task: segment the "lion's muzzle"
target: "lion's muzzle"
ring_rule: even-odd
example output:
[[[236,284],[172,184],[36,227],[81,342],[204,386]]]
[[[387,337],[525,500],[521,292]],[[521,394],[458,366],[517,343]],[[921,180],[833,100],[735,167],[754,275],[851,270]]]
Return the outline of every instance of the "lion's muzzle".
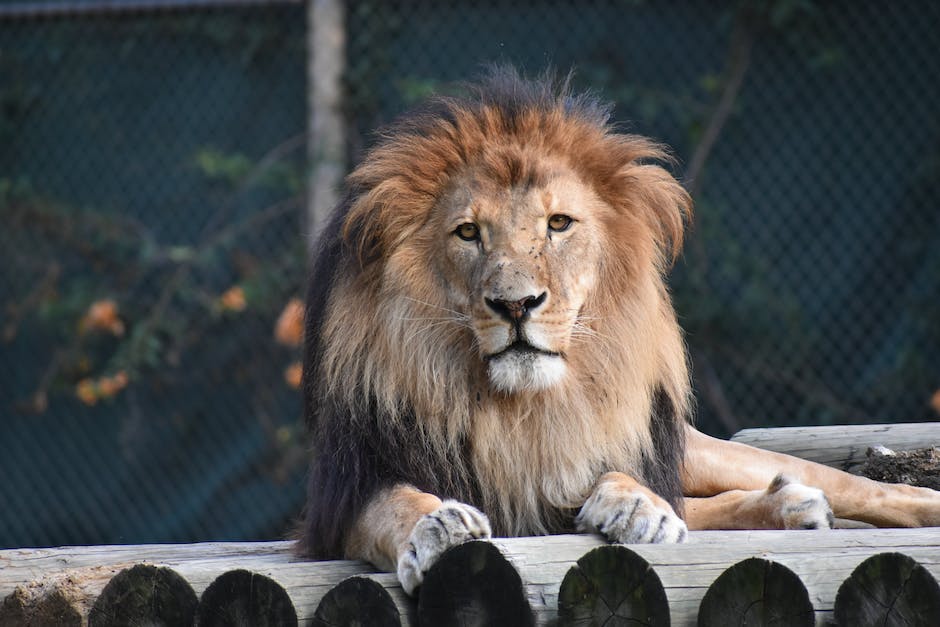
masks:
[[[490,320],[482,326],[481,340],[482,356],[487,365],[488,374],[491,382],[496,388],[506,392],[531,391],[544,389],[557,383],[565,375],[566,367],[563,354],[557,351],[540,318],[550,309],[548,290],[526,289],[517,285],[510,289],[492,290],[489,296],[483,296],[484,310]],[[526,296],[517,297],[521,293]]]

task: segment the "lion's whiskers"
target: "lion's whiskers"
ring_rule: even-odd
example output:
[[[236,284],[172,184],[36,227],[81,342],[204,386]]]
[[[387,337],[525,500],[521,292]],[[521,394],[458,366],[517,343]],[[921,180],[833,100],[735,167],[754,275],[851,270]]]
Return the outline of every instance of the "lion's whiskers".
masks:
[[[411,331],[405,338],[405,344],[409,343],[420,335],[430,335],[440,327],[446,327],[451,323],[453,323],[451,327],[447,333],[434,333],[438,341],[443,341],[452,337],[462,328],[470,329],[472,328],[469,322],[469,317],[457,318],[459,317],[437,318],[421,318],[401,317],[400,320],[417,321],[430,321],[430,324],[420,325],[415,325]]]
[[[469,318],[468,315],[458,311],[432,303],[408,296],[403,296],[404,299],[407,300],[449,313],[457,317],[465,318]]]
[[[420,316],[401,316],[397,317],[398,320],[409,321],[454,321],[460,323],[464,323],[469,322],[469,316],[459,316],[453,316],[440,317]]]
[[[572,328],[573,334],[579,334],[592,337],[604,339],[611,342],[613,339],[594,328],[585,324],[585,321],[592,321],[601,320],[601,318],[591,318],[583,316],[577,316],[572,324]]]

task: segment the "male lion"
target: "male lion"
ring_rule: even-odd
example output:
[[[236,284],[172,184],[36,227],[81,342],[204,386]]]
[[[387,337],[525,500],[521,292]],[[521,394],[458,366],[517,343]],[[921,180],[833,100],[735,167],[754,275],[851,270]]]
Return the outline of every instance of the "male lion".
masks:
[[[317,453],[312,464],[301,552],[316,558],[361,558],[396,572],[405,590],[412,594],[433,562],[451,545],[492,534],[525,535],[581,530],[599,532],[614,542],[682,542],[690,529],[829,528],[834,515],[887,526],[940,525],[940,493],[906,486],[881,484],[801,460],[707,437],[689,426],[690,384],[684,344],[663,276],[679,248],[691,202],[681,185],[660,165],[665,151],[647,139],[615,132],[608,123],[609,107],[549,77],[531,82],[504,68],[493,72],[464,98],[438,98],[391,129],[348,178],[348,193],[321,238],[308,295],[303,395]]]

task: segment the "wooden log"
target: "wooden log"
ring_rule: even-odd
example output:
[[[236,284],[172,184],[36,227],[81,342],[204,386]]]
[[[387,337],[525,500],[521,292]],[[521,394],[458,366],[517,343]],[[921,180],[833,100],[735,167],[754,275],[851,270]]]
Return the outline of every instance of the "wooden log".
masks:
[[[314,615],[312,627],[343,627],[349,625],[365,625],[377,627],[401,627],[401,616],[391,596],[379,583],[367,577],[354,576],[344,580],[326,594],[321,601]]]
[[[407,624],[414,624],[415,602],[402,591],[393,573],[377,573],[374,567],[363,562],[341,560],[316,562],[298,559],[293,555],[291,542],[265,542],[261,543],[209,543],[174,545],[129,545],[0,550],[0,600],[12,593],[16,587],[47,579],[52,574],[57,581],[68,578],[79,581],[92,601],[112,576],[122,569],[141,562],[170,567],[182,575],[199,595],[220,575],[230,570],[244,568],[271,577],[288,590],[301,623],[309,624],[323,596],[339,582],[353,575],[368,575],[382,585],[391,595]]]
[[[7,596],[0,605],[0,627],[21,627],[25,625],[41,627],[49,626],[78,627],[83,626],[83,617],[80,608],[82,604],[58,586],[48,587],[39,583],[19,587]]]
[[[732,566],[719,576],[704,595],[698,614],[698,627],[812,627],[815,623],[815,615],[807,590],[797,575],[781,564],[758,558],[749,558]]]
[[[940,422],[924,423],[804,427],[783,427],[759,429],[747,429],[737,432],[731,440],[765,449],[792,455],[858,474],[859,469],[867,460],[866,454],[869,448],[880,445],[896,451],[904,451],[940,445]]]
[[[665,592],[659,578],[647,561],[623,545],[610,545],[593,549],[580,558],[564,577],[559,591],[558,602],[559,625],[567,627],[594,627],[637,624],[652,627],[670,627],[670,612]]]
[[[473,541],[449,548],[426,574],[418,597],[418,625],[447,625],[464,627],[507,626],[525,627],[534,624],[534,616],[527,600],[519,573],[492,543],[484,541]]]
[[[629,545],[630,549],[650,563],[663,583],[669,603],[673,625],[696,625],[699,605],[709,586],[730,565],[750,557],[760,557],[782,564],[794,572],[806,587],[815,611],[817,624],[823,625],[831,620],[837,588],[860,562],[875,553],[887,550],[903,552],[918,560],[936,577],[940,572],[940,533],[935,529],[895,529],[847,530],[827,531],[721,531],[691,532],[689,543],[684,545]],[[519,568],[539,624],[548,624],[556,618],[558,584],[574,560],[593,546],[602,545],[595,536],[574,536],[535,538],[498,539],[494,541]]]
[[[297,615],[289,595],[282,586],[269,577],[243,569],[228,571],[220,576],[202,593],[196,615],[196,626],[203,627],[295,627],[299,624]]]
[[[821,531],[711,531],[690,533],[689,543],[682,545],[632,545],[628,548],[644,558],[658,574],[669,602],[673,625],[695,625],[700,603],[711,583],[731,565],[753,556],[781,563],[799,576],[809,593],[819,624],[832,618],[837,588],[864,559],[881,552],[901,552],[915,559],[935,577],[940,577],[940,534],[937,529],[874,529]],[[378,573],[368,564],[351,561],[312,562],[296,559],[288,542],[167,545],[0,550],[0,598],[5,598],[18,587],[51,577],[66,578],[89,569],[112,574],[139,561],[172,568],[186,579],[199,595],[219,575],[234,568],[243,568],[266,575],[280,584],[290,596],[301,624],[309,624],[322,598],[337,584],[352,575],[367,575],[384,587],[393,599],[405,625],[416,625],[415,602],[403,593],[393,573]],[[597,535],[564,535],[548,537],[494,539],[494,543],[519,571],[538,626],[557,620],[558,594],[561,582],[571,566],[589,550],[607,544]]]
[[[836,597],[834,614],[839,625],[893,625],[935,627],[940,624],[940,586],[927,570],[910,557],[899,553],[883,553],[871,557],[862,562],[840,587]]]
[[[120,627],[130,625],[189,625],[193,623],[198,600],[190,584],[172,569],[147,565],[137,565],[122,571],[110,580],[96,600],[89,614],[88,627]]]
[[[0,557],[0,576],[9,574],[16,578],[4,585],[0,579],[0,598],[5,597],[0,605],[0,627],[19,627],[23,625],[46,626],[83,626],[87,624],[87,618],[95,600],[109,581],[122,568],[95,566],[63,570],[45,569],[35,577],[21,580],[17,576],[15,566],[4,567],[4,560]]]

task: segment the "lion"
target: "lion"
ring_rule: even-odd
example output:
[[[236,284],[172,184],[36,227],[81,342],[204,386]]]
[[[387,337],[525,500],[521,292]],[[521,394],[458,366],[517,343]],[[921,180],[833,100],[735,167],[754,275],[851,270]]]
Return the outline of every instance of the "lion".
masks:
[[[315,449],[299,551],[312,558],[359,558],[396,573],[405,591],[414,595],[428,570],[447,548],[474,538],[594,531],[617,543],[683,543],[690,529],[820,529],[833,527],[834,516],[885,526],[940,525],[940,493],[910,486],[881,484],[807,461],[705,436],[692,427],[692,396],[686,348],[664,277],[678,254],[691,212],[690,196],[664,166],[671,161],[665,148],[649,139],[617,131],[609,121],[611,108],[590,94],[573,93],[569,78],[524,78],[511,68],[494,69],[461,97],[437,97],[387,130],[348,178],[345,196],[320,238],[308,291],[303,392]]]

